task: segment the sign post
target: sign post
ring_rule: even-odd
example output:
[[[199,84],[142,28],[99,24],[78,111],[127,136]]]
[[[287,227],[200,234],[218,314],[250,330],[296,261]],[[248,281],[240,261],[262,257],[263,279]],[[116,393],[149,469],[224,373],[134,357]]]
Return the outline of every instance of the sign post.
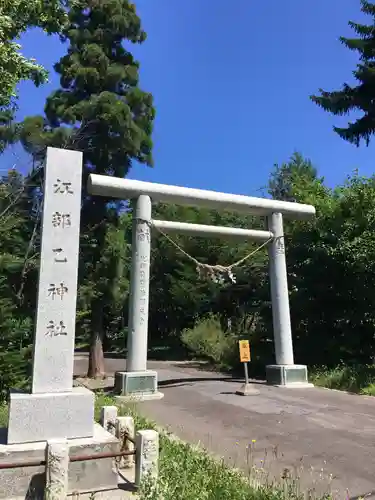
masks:
[[[241,364],[242,362],[244,366],[245,379],[245,383],[240,390],[236,391],[236,394],[243,395],[243,396],[250,395],[254,395],[259,394],[259,391],[253,387],[253,385],[249,383],[248,368],[248,362],[251,362],[250,344],[248,340],[239,340],[239,351]]]
[[[240,340],[239,343],[240,360],[243,364],[244,362],[245,379],[246,385],[248,382],[248,368],[247,363],[251,361],[250,349],[250,345],[248,340]]]

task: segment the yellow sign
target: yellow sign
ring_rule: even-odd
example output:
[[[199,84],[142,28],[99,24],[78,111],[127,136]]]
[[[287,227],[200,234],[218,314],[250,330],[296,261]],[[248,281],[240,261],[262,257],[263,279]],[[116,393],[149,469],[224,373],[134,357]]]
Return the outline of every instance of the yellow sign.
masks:
[[[250,345],[248,340],[240,340],[239,343],[240,361],[243,362],[247,362],[251,361],[250,350]]]

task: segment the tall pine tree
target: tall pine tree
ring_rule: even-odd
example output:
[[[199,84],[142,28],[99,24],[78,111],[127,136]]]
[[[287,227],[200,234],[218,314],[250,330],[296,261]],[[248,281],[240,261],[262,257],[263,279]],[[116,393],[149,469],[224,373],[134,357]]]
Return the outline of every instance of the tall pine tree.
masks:
[[[127,0],[79,0],[72,3],[69,13],[69,22],[63,33],[62,40],[69,43],[67,54],[55,65],[55,70],[60,76],[60,88],[48,98],[45,108],[45,117],[34,117],[26,119],[22,136],[25,148],[39,159],[43,159],[47,145],[79,150],[83,152],[84,167],[81,242],[83,257],[80,270],[85,283],[85,292],[91,302],[91,342],[89,372],[90,377],[102,376],[104,372],[103,348],[104,328],[104,312],[112,296],[113,284],[117,279],[119,266],[108,262],[108,231],[111,225],[118,226],[120,204],[115,205],[107,198],[86,196],[85,190],[88,174],[93,173],[122,177],[126,176],[134,161],[152,166],[152,128],[155,113],[151,94],[142,91],[139,87],[139,64],[127,49],[128,43],[142,43],[147,39],[134,5]],[[119,256],[114,252],[113,260]]]
[[[345,82],[341,90],[329,92],[319,89],[320,96],[311,96],[311,99],[325,110],[335,115],[346,115],[353,111],[358,111],[362,112],[362,116],[352,122],[349,122],[347,127],[334,127],[335,132],[344,139],[358,146],[363,139],[368,146],[371,137],[375,131],[375,108],[374,104],[375,94],[375,3],[365,0],[361,0],[361,11],[374,19],[371,24],[367,25],[349,22],[349,26],[357,33],[358,38],[350,38],[340,37],[340,41],[348,48],[358,52],[360,58],[360,62],[353,74],[359,84],[353,87]]]
[[[288,162],[281,165],[275,164],[270,176],[268,190],[269,194],[275,199],[287,201],[297,201],[295,187],[297,178],[300,186],[303,190],[302,184],[307,184],[308,188],[312,182],[317,178],[317,171],[310,160],[303,157],[299,152],[295,152],[291,157]]]

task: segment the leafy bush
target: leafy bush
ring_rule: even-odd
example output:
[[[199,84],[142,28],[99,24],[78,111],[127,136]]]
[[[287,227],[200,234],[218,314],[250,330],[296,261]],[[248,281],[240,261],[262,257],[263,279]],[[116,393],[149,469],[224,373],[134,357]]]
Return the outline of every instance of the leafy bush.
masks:
[[[209,316],[198,322],[195,327],[183,331],[181,337],[182,342],[186,345],[189,350],[193,352],[196,356],[205,358],[222,368],[229,368],[233,367],[234,361],[238,351],[237,341],[236,337],[223,331],[219,319],[214,316]]]
[[[371,395],[375,395],[375,366],[373,365],[346,366],[342,365],[332,369],[329,369],[325,367],[313,368],[310,371],[310,380],[316,385],[326,387],[332,389],[345,390],[349,392]]]
[[[8,399],[9,390],[14,388],[19,389],[27,389],[29,386],[28,367],[28,360],[31,356],[31,352],[29,348],[26,348],[21,351],[7,351],[0,353],[0,405]]]
[[[361,389],[360,393],[363,395],[371,396],[375,396],[375,382],[373,383],[372,383],[366,387]]]
[[[31,347],[30,347],[32,331],[32,321],[28,318],[24,319],[20,318],[15,318],[10,315],[14,312],[10,309],[5,315],[0,303],[0,324],[1,328],[0,341],[2,348],[0,352],[0,405],[8,399],[9,390],[13,388],[22,389],[27,389],[30,381],[31,363]]]

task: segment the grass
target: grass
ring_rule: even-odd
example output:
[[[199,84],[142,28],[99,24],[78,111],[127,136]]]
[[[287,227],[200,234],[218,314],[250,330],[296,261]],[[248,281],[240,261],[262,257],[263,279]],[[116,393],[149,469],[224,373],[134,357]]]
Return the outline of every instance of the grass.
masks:
[[[288,488],[274,487],[270,485],[258,486],[252,485],[242,473],[236,470],[226,467],[223,461],[217,461],[203,451],[194,448],[190,445],[165,437],[162,441],[162,449],[160,459],[160,474],[158,484],[158,491],[154,492],[147,484],[142,488],[141,498],[145,500],[173,500],[178,499],[191,500],[195,499],[230,500],[256,499],[263,500],[280,500],[288,498],[301,498],[292,491],[288,495]]]
[[[323,367],[313,368],[310,370],[309,377],[310,381],[316,385],[332,389],[342,390],[354,393],[371,396],[375,396],[375,365],[363,365],[361,366],[341,366],[331,369]]]
[[[302,492],[298,475],[284,473],[277,483],[270,480],[266,471],[255,466],[254,452],[255,442],[250,443],[246,451],[247,455],[248,470],[244,472],[230,468],[221,460],[216,459],[200,448],[183,442],[156,427],[156,425],[141,416],[135,403],[119,407],[119,414],[133,416],[136,429],[155,429],[159,430],[161,449],[159,459],[159,475],[157,489],[146,481],[142,486],[139,493],[140,500],[263,500],[314,500],[332,499],[331,495],[317,495],[312,492]],[[114,398],[103,393],[98,393],[95,402],[95,419],[99,420],[101,407],[107,405],[111,406],[116,404]],[[0,425],[6,426],[8,410],[7,406],[3,404],[0,408]]]
[[[161,449],[159,460],[159,477],[156,489],[146,482],[142,487],[140,493],[140,500],[267,500],[279,500],[330,499],[331,495],[317,496],[310,492],[302,493],[298,478],[287,475],[281,479],[279,484],[269,481],[265,471],[255,467],[253,453],[255,442],[250,443],[247,451],[248,459],[248,469],[247,473],[227,467],[223,460],[218,460],[214,458],[201,448],[185,443],[163,431],[159,429]],[[135,404],[120,407],[119,414],[133,415],[136,429],[156,429],[156,425],[142,417]],[[96,406],[95,415],[98,420],[101,406],[116,404],[112,397],[98,393],[96,400]]]

